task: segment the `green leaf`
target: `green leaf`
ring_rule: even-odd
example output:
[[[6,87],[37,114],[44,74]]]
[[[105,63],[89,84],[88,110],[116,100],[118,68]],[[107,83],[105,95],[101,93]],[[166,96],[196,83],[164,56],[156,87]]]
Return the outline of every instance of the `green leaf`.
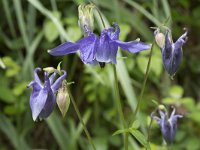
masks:
[[[71,41],[76,41],[80,39],[82,35],[80,28],[77,26],[71,26],[69,27],[68,27],[66,32],[69,37],[70,37]]]
[[[14,61],[13,60],[11,57],[7,56],[8,57],[3,57],[2,59],[6,66],[7,67],[6,72],[6,76],[8,77],[12,77],[18,74],[20,70],[21,69],[19,65]]]
[[[43,28],[45,37],[49,42],[53,42],[54,40],[58,38],[59,34],[59,33],[56,26],[52,21],[48,20],[44,22],[44,27]]]
[[[120,134],[129,132],[130,129],[122,129],[118,130],[111,135],[114,136]]]
[[[185,98],[181,98],[180,100],[183,105],[189,110],[192,111],[194,111],[195,106],[195,102],[194,104],[195,100],[193,98],[189,97],[183,97]]]
[[[130,132],[138,141],[139,142],[145,147],[149,149],[149,145],[145,137],[139,130],[131,129],[130,128]]]
[[[0,86],[0,100],[1,100],[7,103],[11,103],[15,102],[16,99],[11,90],[8,88]]]
[[[169,92],[170,96],[176,99],[180,99],[183,95],[184,91],[182,87],[177,85],[171,87]]]
[[[140,123],[139,120],[135,120],[132,125],[132,128],[137,129],[140,127]]]
[[[169,105],[176,104],[177,102],[177,100],[173,98],[169,97],[165,97],[167,98],[163,98],[162,101],[163,103]]]
[[[15,96],[21,96],[19,95],[23,94],[24,90],[25,92],[26,86],[30,83],[28,82],[20,82],[22,83],[17,83],[12,91]]]

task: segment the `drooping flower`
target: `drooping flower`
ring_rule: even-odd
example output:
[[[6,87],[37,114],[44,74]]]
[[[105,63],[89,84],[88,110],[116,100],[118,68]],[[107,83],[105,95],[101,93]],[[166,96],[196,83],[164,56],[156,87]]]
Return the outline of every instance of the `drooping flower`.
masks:
[[[120,29],[117,23],[112,24],[115,28],[111,27],[103,30],[99,38],[92,32],[86,29],[87,33],[88,31],[88,36],[83,38],[79,41],[74,43],[72,42],[67,42],[52,49],[48,51],[51,55],[56,56],[61,56],[76,52],[76,51],[80,50],[80,57],[83,62],[87,64],[105,63],[109,63],[116,64],[116,59],[118,48],[119,47],[132,53],[136,53],[141,51],[150,49],[151,45],[150,44],[146,44],[142,42],[135,40],[136,41],[124,42],[119,40],[119,37]]]
[[[84,5],[79,5],[78,10],[79,18],[78,23],[85,37],[86,35],[87,37],[87,31],[88,30],[93,31],[94,20],[93,15],[93,10],[95,7],[95,5],[93,4],[86,4],[88,5],[82,4]],[[87,28],[87,30],[86,31],[85,29]]]
[[[30,83],[27,87],[29,88],[31,85],[33,88],[32,93],[30,97],[30,105],[32,113],[32,117],[35,122],[37,119],[41,119],[40,120],[48,117],[51,113],[56,103],[56,93],[59,87],[61,86],[62,82],[66,76],[67,75],[66,71],[62,70],[63,75],[61,75],[58,79],[54,81],[56,74],[56,72],[55,72],[49,77],[47,73],[48,72],[44,72],[44,84],[42,84],[40,79],[38,76],[38,71],[42,71],[41,70],[40,68],[36,68],[34,71],[34,80],[30,82]]]
[[[161,130],[163,137],[167,143],[167,144],[171,144],[173,141],[175,137],[177,128],[177,120],[178,118],[182,118],[184,116],[180,115],[175,115],[175,111],[176,111],[174,107],[173,110],[170,116],[171,117],[168,117],[168,113],[164,110],[159,109],[158,111],[159,111],[160,116],[161,117],[153,116],[153,120],[154,118],[158,123],[161,129]]]
[[[183,53],[182,50],[182,45],[186,42],[187,36],[187,30],[174,44],[171,37],[170,32],[168,29],[166,32],[165,38],[159,39],[157,37],[157,40],[160,40],[159,45],[161,50],[163,61],[164,66],[166,70],[169,74],[171,76],[175,75],[179,66],[181,62]],[[161,33],[157,33],[155,36],[159,35]],[[163,44],[160,43],[162,43],[161,41],[164,40]]]

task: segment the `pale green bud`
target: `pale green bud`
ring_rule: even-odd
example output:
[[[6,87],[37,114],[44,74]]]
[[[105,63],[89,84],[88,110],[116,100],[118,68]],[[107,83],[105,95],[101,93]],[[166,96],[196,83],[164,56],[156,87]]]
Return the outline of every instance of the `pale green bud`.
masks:
[[[159,32],[160,33],[156,33],[155,36],[155,40],[158,46],[161,48],[164,46],[165,39],[165,35],[164,34]]]
[[[53,67],[47,67],[42,69],[49,74],[51,74],[51,73],[55,72],[56,69]]]
[[[57,104],[61,113],[63,117],[65,116],[68,110],[70,103],[70,99],[67,89],[67,84],[65,79],[62,83],[62,85],[58,90],[57,96],[56,99]]]
[[[163,111],[167,111],[167,110],[164,105],[160,105],[159,104],[158,109]]]

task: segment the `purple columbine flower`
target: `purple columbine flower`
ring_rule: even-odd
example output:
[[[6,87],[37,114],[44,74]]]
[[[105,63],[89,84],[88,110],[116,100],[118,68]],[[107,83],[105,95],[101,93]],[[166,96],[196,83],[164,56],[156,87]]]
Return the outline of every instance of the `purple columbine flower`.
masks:
[[[31,83],[27,86],[28,88],[32,85],[33,89],[32,93],[30,97],[30,105],[32,113],[32,117],[35,122],[39,117],[40,120],[48,117],[51,113],[56,103],[56,96],[55,96],[58,89],[61,86],[62,82],[66,76],[67,75],[66,71],[62,70],[63,75],[61,75],[55,82],[54,79],[56,75],[55,71],[49,78],[46,71],[45,73],[44,71],[44,84],[43,86],[40,79],[38,76],[38,71],[42,71],[41,70],[40,68],[36,68],[34,71],[34,80],[30,82]]]
[[[171,117],[168,117],[168,113],[167,112],[163,112],[163,110],[159,110],[160,117],[154,116],[153,115],[153,119],[155,119],[158,123],[161,129],[161,130],[163,137],[167,143],[167,144],[171,144],[173,141],[175,137],[177,128],[177,120],[178,118],[182,118],[184,116],[180,115],[175,115],[175,111],[176,111],[174,107],[173,110],[170,116]]]
[[[174,44],[171,38],[168,29],[165,36],[164,44],[161,48],[161,50],[163,61],[164,66],[167,72],[172,76],[176,73],[179,66],[181,62],[183,53],[182,50],[182,45],[186,42],[187,36],[187,30]]]
[[[59,56],[66,55],[71,53],[75,53],[76,51],[80,50],[80,57],[83,62],[87,64],[105,63],[109,63],[116,64],[116,59],[118,48],[119,47],[132,53],[136,53],[141,51],[150,49],[151,45],[150,44],[146,44],[142,42],[135,40],[136,41],[124,42],[119,40],[119,37],[120,29],[117,23],[112,24],[115,28],[111,27],[103,30],[99,38],[92,32],[86,29],[88,36],[87,36],[83,38],[79,41],[74,43],[72,42],[67,42],[52,49],[48,51],[51,55],[55,56]]]

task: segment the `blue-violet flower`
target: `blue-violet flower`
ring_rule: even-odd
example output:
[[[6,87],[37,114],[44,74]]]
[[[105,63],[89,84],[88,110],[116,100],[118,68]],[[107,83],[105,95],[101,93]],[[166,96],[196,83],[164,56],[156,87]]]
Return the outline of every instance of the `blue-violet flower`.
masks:
[[[167,29],[166,33],[162,47],[160,44],[160,47],[162,55],[163,63],[166,70],[169,74],[171,76],[175,75],[179,66],[181,62],[183,53],[182,50],[182,45],[186,42],[187,36],[187,31],[180,37],[179,38],[174,44],[170,35],[170,31],[168,30]]]
[[[124,42],[119,40],[119,37],[120,29],[117,23],[112,24],[116,28],[111,27],[102,31],[100,37],[98,38],[94,33],[89,30],[86,29],[87,33],[88,31],[88,36],[83,38],[79,41],[74,43],[72,42],[67,42],[56,47],[48,51],[51,55],[55,56],[59,56],[66,55],[71,53],[75,53],[76,51],[80,50],[80,57],[83,62],[87,64],[91,64],[104,63],[109,63],[116,64],[116,59],[118,48],[119,47],[132,53],[136,53],[141,51],[150,49],[151,45],[150,44],[146,44],[142,42],[135,40],[136,41]]]
[[[161,130],[163,137],[167,143],[167,144],[171,144],[173,141],[175,137],[177,128],[177,120],[178,118],[182,118],[184,116],[180,115],[175,115],[175,110],[176,112],[175,108],[174,108],[170,116],[171,117],[168,117],[168,113],[165,111],[164,113],[164,111],[159,109],[159,111],[160,117],[154,116],[153,117],[158,123],[161,129]]]
[[[41,70],[40,68],[36,68],[34,71],[34,80],[30,82],[30,83],[27,87],[29,88],[31,85],[33,88],[32,93],[30,97],[30,105],[32,113],[32,117],[35,122],[37,119],[41,119],[40,120],[48,117],[51,113],[56,103],[56,93],[59,87],[61,86],[62,82],[66,76],[67,75],[66,71],[62,70],[63,75],[61,75],[55,82],[54,79],[56,75],[56,72],[55,72],[49,77],[47,73],[48,72],[44,72],[44,84],[43,86],[40,79],[38,76],[38,71],[42,71]]]

